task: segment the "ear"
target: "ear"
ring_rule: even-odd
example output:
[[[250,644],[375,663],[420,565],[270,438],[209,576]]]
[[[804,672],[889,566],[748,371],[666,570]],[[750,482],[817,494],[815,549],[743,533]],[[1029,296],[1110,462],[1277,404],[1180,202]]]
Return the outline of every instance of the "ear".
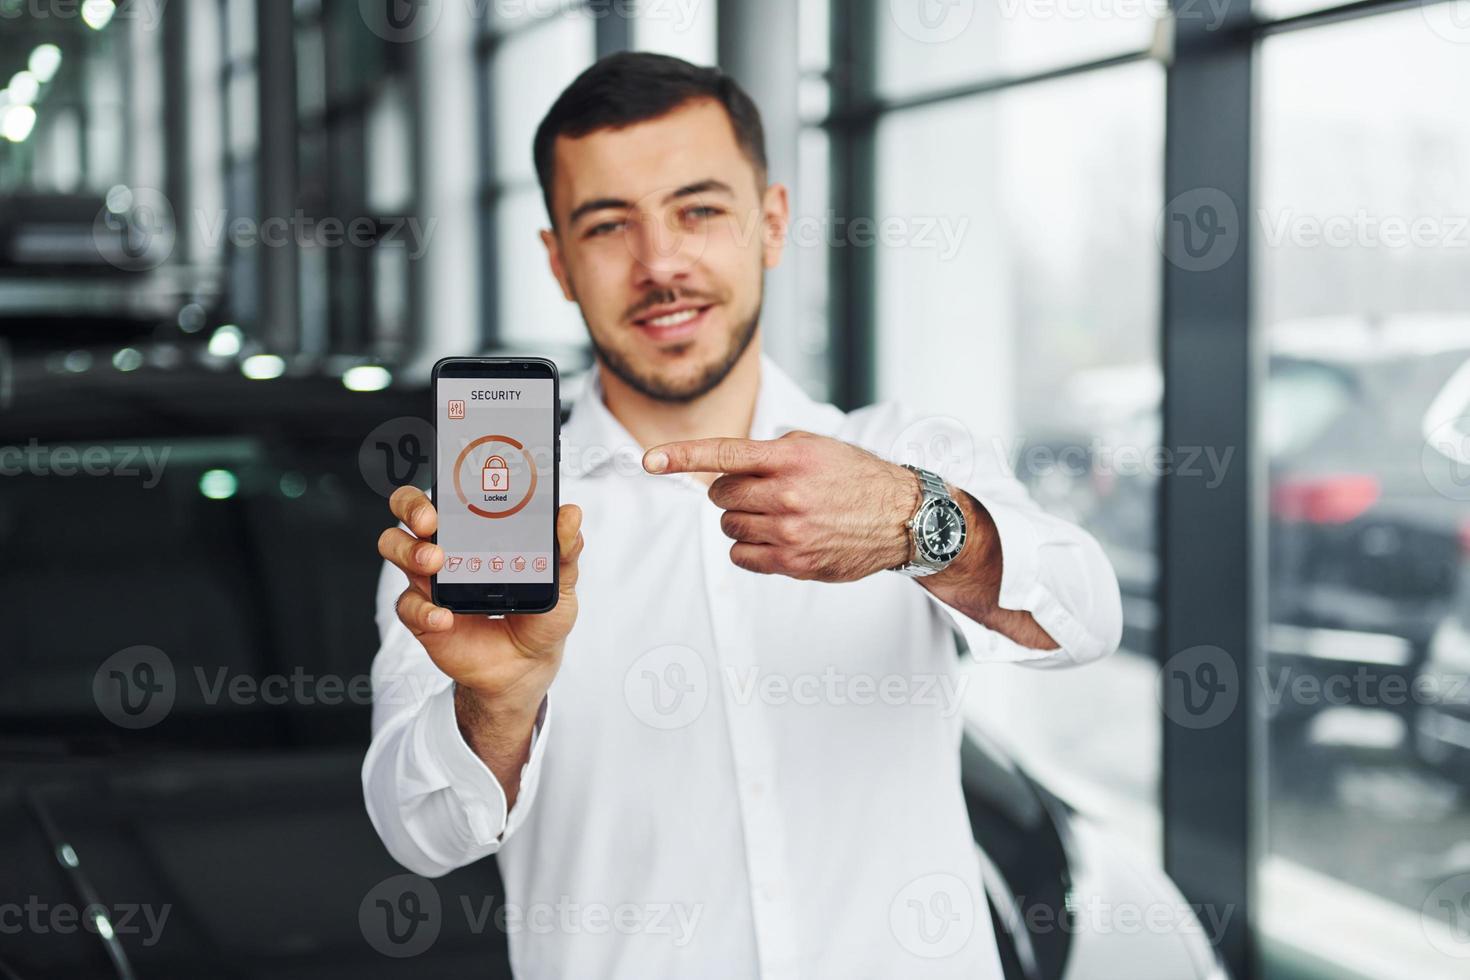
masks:
[[[575,299],[565,267],[565,261],[561,251],[559,239],[554,231],[549,229],[544,229],[539,232],[542,243],[546,249],[550,268],[560,287],[566,300],[574,303]]]
[[[790,220],[789,197],[787,188],[783,184],[775,183],[767,187],[763,196],[762,207],[762,229],[765,248],[763,259],[765,267],[769,269],[778,267],[786,243]]]

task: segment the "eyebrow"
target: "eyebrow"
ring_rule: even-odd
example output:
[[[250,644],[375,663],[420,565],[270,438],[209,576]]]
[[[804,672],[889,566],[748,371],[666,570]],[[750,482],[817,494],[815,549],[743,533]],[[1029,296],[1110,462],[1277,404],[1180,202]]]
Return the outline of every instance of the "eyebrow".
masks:
[[[706,193],[720,193],[730,196],[734,195],[733,189],[727,184],[717,179],[710,178],[680,187],[666,195],[660,203],[666,203],[684,197]],[[626,209],[632,206],[628,201],[618,198],[598,198],[582,203],[572,211],[569,217],[569,224],[574,224],[582,217],[596,211],[612,209]]]

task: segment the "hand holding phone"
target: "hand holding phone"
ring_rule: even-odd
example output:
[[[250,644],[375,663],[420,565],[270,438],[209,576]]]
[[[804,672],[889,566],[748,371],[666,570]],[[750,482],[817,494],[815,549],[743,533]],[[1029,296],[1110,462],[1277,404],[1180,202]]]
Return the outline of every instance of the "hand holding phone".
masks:
[[[514,710],[535,713],[559,666],[564,644],[577,616],[576,587],[579,557],[584,543],[581,529],[582,510],[574,505],[560,506],[555,524],[559,562],[556,576],[559,594],[552,610],[544,614],[510,614],[498,619],[478,614],[456,614],[432,602],[430,577],[438,573],[445,564],[445,551],[431,540],[439,529],[439,516],[431,499],[415,487],[402,487],[390,499],[391,513],[409,529],[391,527],[380,536],[379,553],[408,576],[409,585],[396,604],[399,618],[420,641],[441,671],[489,703],[507,705]]]
[[[452,357],[437,362],[433,371],[435,452],[433,501],[439,518],[435,541],[445,550],[445,563],[431,579],[430,595],[435,604],[459,613],[540,613],[552,609],[558,601],[555,523],[559,497],[559,377],[555,364],[546,358]]]

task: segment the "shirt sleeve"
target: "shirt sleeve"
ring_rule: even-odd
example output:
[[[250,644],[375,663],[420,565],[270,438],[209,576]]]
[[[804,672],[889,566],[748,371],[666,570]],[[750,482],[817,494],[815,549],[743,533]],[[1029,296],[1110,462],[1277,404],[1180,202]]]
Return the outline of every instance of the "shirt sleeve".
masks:
[[[869,408],[872,417],[864,427],[871,442],[865,447],[895,461],[924,467],[969,494],[989,512],[999,535],[1003,566],[998,601],[1003,609],[1027,611],[1060,646],[1054,650],[1029,649],[986,627],[923,588],[924,593],[950,619],[977,660],[1011,662],[1042,668],[1073,666],[1100,659],[1118,649],[1122,633],[1121,595],[1115,572],[1098,542],[1084,529],[1040,509],[1015,476],[1001,439],[984,439],[953,417],[921,417],[896,402]]]
[[[393,604],[409,583],[402,571],[386,562],[377,589],[376,614],[381,644],[371,671],[373,698],[372,739],[361,771],[367,813],[389,853],[406,869],[427,877],[436,877],[495,853],[526,819],[534,801],[550,724],[549,700],[543,700],[533,733],[528,761],[522,769],[519,793],[514,807],[507,810],[506,794],[494,774],[466,743],[457,726],[452,680],[438,669],[418,639],[400,622]]]

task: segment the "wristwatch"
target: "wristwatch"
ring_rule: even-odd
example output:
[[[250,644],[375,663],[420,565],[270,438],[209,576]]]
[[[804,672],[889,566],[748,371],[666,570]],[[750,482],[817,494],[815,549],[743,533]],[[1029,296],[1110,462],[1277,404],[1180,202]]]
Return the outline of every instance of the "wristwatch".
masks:
[[[917,510],[906,524],[911,542],[910,558],[907,562],[891,569],[907,576],[920,577],[942,571],[959,555],[965,542],[967,529],[964,512],[949,492],[942,479],[930,471],[908,464],[902,464],[918,476],[922,496]]]

